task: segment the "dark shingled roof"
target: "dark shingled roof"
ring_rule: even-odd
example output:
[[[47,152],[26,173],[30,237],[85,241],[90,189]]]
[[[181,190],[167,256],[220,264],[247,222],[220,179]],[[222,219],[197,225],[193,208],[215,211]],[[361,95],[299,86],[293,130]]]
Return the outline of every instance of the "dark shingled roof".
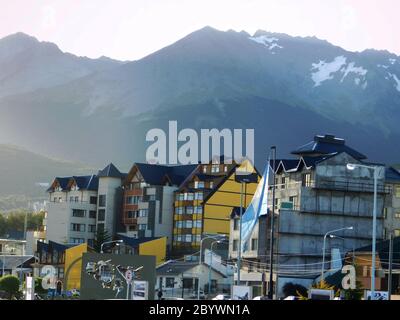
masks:
[[[380,241],[376,243],[376,251],[379,256],[381,263],[383,269],[388,269],[389,267],[389,262],[388,264],[389,258],[390,246],[390,240],[383,240],[385,241]],[[394,237],[393,240],[393,264],[400,264],[400,237]],[[355,252],[366,252],[368,253],[372,252],[372,245],[368,245],[363,247],[355,249]],[[350,256],[352,255],[351,251],[350,253],[349,252]]]
[[[400,183],[400,172],[396,169],[392,167],[387,167],[385,171],[385,178],[387,182],[395,182]]]
[[[152,237],[134,238],[130,237],[119,234],[117,234],[116,237],[119,240],[123,240],[125,245],[128,245],[134,248],[135,248],[141,244],[150,241],[159,239],[162,237]]]
[[[326,135],[322,136],[318,135],[314,137],[314,140],[300,147],[292,152],[292,154],[305,156],[308,155],[312,156],[315,155],[324,155],[336,153],[346,152],[353,157],[358,160],[362,160],[367,158],[366,156],[351,148],[345,145],[345,140],[336,137],[332,135]]]
[[[72,177],[75,181],[79,189],[86,190],[97,190],[98,188],[98,177],[94,175],[90,175],[92,176],[74,176]]]
[[[194,171],[199,165],[186,165],[170,166],[151,164],[139,163],[135,163],[143,177],[146,182],[152,185],[164,185],[164,179],[166,176],[171,180],[172,184],[176,185],[180,185],[184,181],[188,175]]]
[[[122,178],[124,177],[124,173],[123,175],[116,167],[113,163],[110,163],[109,165],[104,168],[104,169],[99,171],[97,176],[100,177],[107,177]]]

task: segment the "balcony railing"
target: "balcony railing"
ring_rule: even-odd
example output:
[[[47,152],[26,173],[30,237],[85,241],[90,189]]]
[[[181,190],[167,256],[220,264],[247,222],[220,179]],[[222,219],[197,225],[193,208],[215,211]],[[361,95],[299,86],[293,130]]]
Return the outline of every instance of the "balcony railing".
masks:
[[[333,190],[342,191],[355,192],[359,192],[374,193],[374,183],[367,183],[348,181],[326,180],[319,180],[311,182],[304,187],[311,187],[317,189]],[[391,194],[391,187],[383,184],[377,184],[377,192],[380,193]]]

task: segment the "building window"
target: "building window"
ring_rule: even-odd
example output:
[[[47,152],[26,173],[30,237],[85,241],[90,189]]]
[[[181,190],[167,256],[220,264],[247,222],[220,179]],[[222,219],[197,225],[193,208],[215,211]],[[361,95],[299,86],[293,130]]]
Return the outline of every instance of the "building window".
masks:
[[[99,195],[99,206],[101,207],[105,207],[106,205],[106,195]]]
[[[96,225],[88,225],[88,232],[90,232],[95,233],[96,231]]]
[[[89,212],[89,218],[94,219],[96,219],[96,211],[92,210],[90,211]]]
[[[175,280],[175,278],[171,277],[166,277],[166,288],[174,288]]]
[[[179,235],[177,237],[177,242],[182,242],[182,237],[183,236]]]
[[[129,229],[128,227],[129,231],[136,231],[136,226],[132,225],[134,226],[129,226]]]
[[[147,217],[148,215],[148,209],[140,209],[139,212],[139,217]]]
[[[302,185],[306,187],[311,187],[311,173],[305,173],[304,175],[303,173],[302,180]]]
[[[238,249],[238,240],[233,240],[232,250],[235,251],[239,250]]]
[[[202,214],[203,210],[202,211],[202,206],[195,206],[194,209],[194,213],[197,214]]]
[[[193,227],[193,221],[191,220],[187,220],[185,224],[185,228],[189,228],[188,229]]]
[[[79,202],[79,197],[77,196],[75,196],[75,202]]]
[[[202,228],[202,220],[195,220],[194,223],[194,227],[197,228]]]
[[[175,207],[175,214],[180,214],[178,215],[183,214],[183,207]]]
[[[200,243],[201,241],[201,234],[200,236],[199,234],[195,236],[195,241],[196,243]]]
[[[90,204],[98,205],[97,204],[97,197],[95,196],[91,196],[90,199]]]
[[[281,189],[285,189],[286,187],[286,177],[283,176],[281,182]]]
[[[395,229],[394,232],[394,236],[396,237],[400,236],[400,229]]]
[[[400,198],[400,186],[395,186],[395,196],[398,198]]]
[[[193,214],[194,213],[194,209],[193,206],[189,206],[187,207],[186,208],[186,214]]]
[[[256,251],[258,248],[258,239],[252,239],[251,242],[251,249],[252,251]]]
[[[192,242],[192,235],[190,234],[186,234],[185,237],[185,242]]]
[[[220,169],[220,166],[218,165],[212,165],[211,170],[212,173],[219,173]]]
[[[178,227],[179,229],[182,228],[183,224],[182,221],[176,221],[175,225],[177,229]]]
[[[85,232],[85,224],[81,224],[71,223],[71,231],[80,232]]]
[[[148,199],[150,200],[148,201],[155,201],[156,200],[156,196],[154,195],[150,195]]]
[[[209,183],[209,188],[212,189],[213,189],[214,185],[214,183],[215,182],[211,181]]]
[[[396,212],[395,214],[395,218],[400,219],[400,212]]]
[[[74,201],[74,197],[72,196],[70,196],[69,201],[72,202]]]
[[[190,201],[194,200],[194,194],[192,193],[185,193],[185,197],[186,199],[184,200],[189,200]]]
[[[235,231],[239,230],[239,225],[240,219],[235,218],[233,221],[233,230],[235,230]]]
[[[128,196],[126,199],[126,203],[129,204],[138,204],[141,199],[141,197],[139,196]]]
[[[203,193],[201,192],[196,192],[195,195],[195,200],[203,200]]]
[[[99,209],[98,212],[98,221],[105,221],[105,209]]]
[[[70,238],[70,243],[75,244],[81,244],[85,242],[85,239],[83,238]]]
[[[73,209],[72,212],[72,216],[75,217],[81,217],[79,218],[85,217],[85,210],[75,209]]]
[[[146,230],[147,228],[147,224],[138,224],[138,230]]]
[[[203,181],[195,181],[195,189],[204,189],[205,185]]]

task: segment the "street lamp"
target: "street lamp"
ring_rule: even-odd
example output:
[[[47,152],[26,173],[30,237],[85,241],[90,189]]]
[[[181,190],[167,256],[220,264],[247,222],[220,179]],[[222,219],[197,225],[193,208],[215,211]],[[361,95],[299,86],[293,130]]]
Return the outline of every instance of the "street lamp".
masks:
[[[372,254],[371,287],[371,300],[374,300],[375,290],[375,274],[376,264],[375,266],[376,260],[376,235],[377,213],[377,189],[378,173],[378,169],[381,167],[376,166],[372,166],[357,164],[347,163],[347,169],[352,171],[357,168],[365,168],[373,171],[374,179],[374,189],[373,210],[372,243]]]
[[[102,243],[100,249],[100,253],[104,253],[103,250],[103,246],[106,244],[110,244],[115,243],[119,244],[125,242],[122,240],[113,240],[115,241],[110,241],[104,242]]]
[[[353,230],[353,226],[349,226],[351,227],[347,227],[333,230],[329,231],[324,235],[322,255],[322,260],[321,277],[321,283],[324,279],[324,275],[325,267],[324,269],[325,263],[325,248],[326,240],[327,236],[340,231],[345,230]]]
[[[219,240],[212,242],[211,246],[210,257],[209,269],[209,273],[208,280],[209,278],[208,285],[208,293],[210,296],[211,290],[211,270],[212,266],[213,252],[213,247],[216,243],[217,244],[225,242],[222,240]]]
[[[213,239],[215,240],[219,238],[226,238],[226,235],[222,234],[224,235],[216,235],[208,236],[202,239],[201,238],[200,245],[200,253],[199,262],[199,266],[201,266],[202,262],[202,249],[203,241],[207,239]],[[197,287],[197,299],[200,300],[200,278],[199,278]]]

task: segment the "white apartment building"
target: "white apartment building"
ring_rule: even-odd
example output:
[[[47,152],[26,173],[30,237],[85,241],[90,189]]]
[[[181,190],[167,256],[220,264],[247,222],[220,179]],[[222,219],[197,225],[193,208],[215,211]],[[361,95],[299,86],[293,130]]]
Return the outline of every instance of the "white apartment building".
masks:
[[[115,233],[116,217],[120,207],[119,196],[121,183],[123,176],[112,163],[95,175],[63,177],[56,177],[48,190],[49,196],[49,202],[47,206],[46,233],[46,241],[50,240],[59,243],[78,244],[86,242],[91,246],[94,242],[96,230],[107,230],[110,236]]]

